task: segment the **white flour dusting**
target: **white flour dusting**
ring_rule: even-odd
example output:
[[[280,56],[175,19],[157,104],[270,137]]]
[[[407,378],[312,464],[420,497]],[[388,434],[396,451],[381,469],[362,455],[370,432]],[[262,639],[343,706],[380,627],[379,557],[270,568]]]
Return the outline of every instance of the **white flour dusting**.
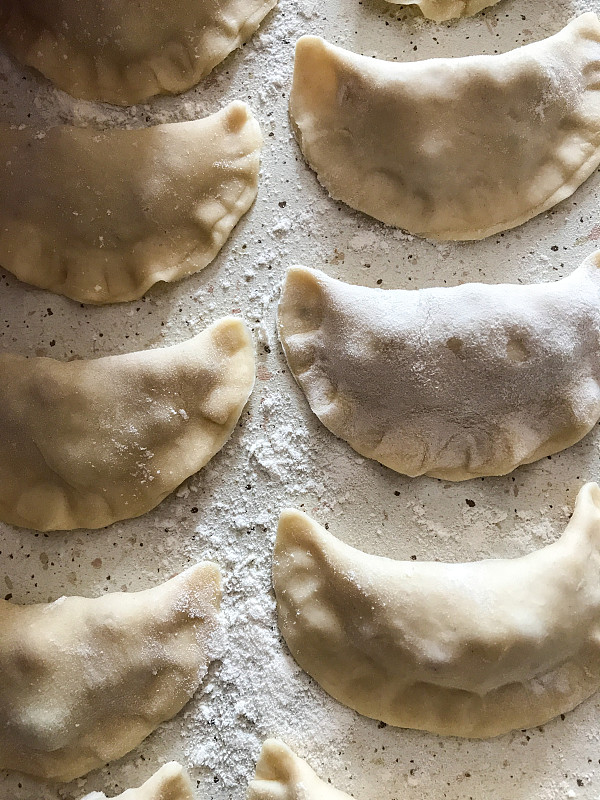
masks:
[[[27,287],[0,270],[0,345],[1,349],[65,359],[123,352],[182,341],[225,313],[243,317],[253,330],[257,347],[257,385],[240,424],[222,451],[201,471],[150,514],[97,531],[47,535],[0,527],[0,579],[6,596],[17,602],[45,601],[59,596],[145,588],[206,557],[217,561],[224,574],[223,626],[217,656],[201,689],[180,715],[164,725],[128,756],[66,787],[52,787],[21,776],[0,774],[0,800],[74,799],[97,789],[111,796],[148,778],[165,760],[178,759],[190,769],[200,799],[242,800],[263,738],[279,735],[324,777],[361,800],[596,800],[600,794],[600,698],[593,698],[545,727],[484,742],[464,741],[386,727],[357,715],[332,700],[294,664],[278,634],[270,578],[271,550],[280,509],[287,506],[303,507],[341,539],[366,551],[398,558],[458,560],[523,554],[554,540],[563,529],[582,481],[598,478],[598,435],[594,432],[573,448],[504,477],[454,484],[428,479],[409,480],[361,457],[319,425],[288,371],[275,331],[275,310],[284,269],[291,264],[314,266],[351,283],[396,288],[454,285],[468,281],[507,282],[554,280],[571,272],[598,244],[599,176],[594,174],[568,201],[522,227],[479,243],[433,244],[388,228],[329,199],[304,163],[290,131],[286,110],[296,38],[310,32],[353,50],[399,60],[500,51],[552,34],[578,12],[600,8],[600,0],[576,0],[542,5],[536,0],[505,0],[473,19],[437,25],[381,0],[283,0],[256,36],[192,91],[125,110],[76,101],[0,55],[0,117],[15,124],[71,122],[79,125],[135,127],[206,116],[237,97],[248,102],[260,121],[265,139],[258,199],[212,265],[181,283],[153,288],[143,300],[119,306],[91,308]]]

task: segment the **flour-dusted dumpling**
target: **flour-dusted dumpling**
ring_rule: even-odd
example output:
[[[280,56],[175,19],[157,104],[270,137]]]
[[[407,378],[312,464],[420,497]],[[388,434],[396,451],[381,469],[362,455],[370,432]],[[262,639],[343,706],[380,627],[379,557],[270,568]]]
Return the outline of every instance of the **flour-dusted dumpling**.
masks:
[[[191,783],[187,774],[182,766],[176,762],[169,762],[160,769],[140,787],[129,789],[110,800],[194,800]],[[93,792],[87,795],[81,800],[107,800],[107,796],[100,792]]]
[[[476,284],[417,290],[383,290],[345,284],[318,271],[296,266],[288,270],[279,307],[279,334],[292,372],[317,416],[328,428],[362,454],[410,477],[425,474],[451,481],[504,473],[569,447],[587,434],[600,418],[600,253],[595,253],[567,278],[556,282],[525,286]]]
[[[486,8],[494,5],[500,0],[387,0],[387,2],[397,5],[417,5],[425,18],[439,22],[462,17],[469,17],[474,15]]]
[[[0,599],[0,769],[16,770],[43,778],[60,781],[71,780],[131,751],[164,721],[176,715],[190,699],[206,673],[221,595],[220,573],[217,565],[204,561],[155,588],[135,593],[113,593],[96,598],[62,597],[53,603],[21,606]]]
[[[291,749],[281,741],[274,739],[269,739],[264,742],[256,769],[255,777],[248,787],[247,800],[350,800],[349,796],[319,778],[308,764],[293,753]]]
[[[0,7],[0,42],[22,62],[37,69],[60,88],[79,98],[125,105],[141,103],[158,94],[176,94],[189,89],[253,34],[277,0],[138,0],[42,0],[2,0]]]
[[[303,37],[297,42],[290,112],[301,150],[327,191],[335,198],[386,223],[425,237],[458,240],[479,239],[519,225],[569,196],[600,164],[600,23],[595,13],[586,13],[549,39],[500,55],[394,63],[353,54],[315,37]]]
[[[182,482],[206,464],[229,438],[254,385],[254,353],[248,329],[239,319],[224,317],[187,342],[164,348],[96,359],[64,363],[46,358],[28,358],[10,354],[0,355],[0,520],[40,531],[103,527],[121,519],[139,516],[157,505]]]
[[[579,493],[572,519],[559,541],[526,557],[458,564],[399,561],[365,554],[343,543],[300,511],[288,510],[281,514],[274,555],[273,574],[280,629],[296,662],[334,698],[362,714],[393,725],[464,737],[485,738],[542,724],[576,706],[600,688],[600,490],[596,484],[586,484]]]
[[[245,103],[235,102],[206,119],[133,130],[98,131],[59,125],[42,134],[32,129],[0,125],[0,265],[28,283],[86,303],[111,303],[139,298],[157,281],[174,281],[203,269],[213,260],[244,213],[256,198],[262,137],[258,124]]]

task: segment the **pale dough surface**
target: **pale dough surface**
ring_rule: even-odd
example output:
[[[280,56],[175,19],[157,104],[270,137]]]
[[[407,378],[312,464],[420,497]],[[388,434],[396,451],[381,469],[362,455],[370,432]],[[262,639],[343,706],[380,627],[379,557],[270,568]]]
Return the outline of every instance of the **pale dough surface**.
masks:
[[[215,564],[204,561],[157,587],[140,592],[107,594],[98,598],[62,597],[52,603],[19,606],[0,599],[0,729],[0,769],[10,769],[57,781],[71,780],[124,755],[143,741],[159,724],[177,714],[194,693],[205,674],[210,658],[210,641],[216,627],[221,591],[220,571]]]
[[[288,270],[279,307],[279,334],[292,372],[317,416],[328,428],[362,454],[410,477],[425,474],[448,480],[461,480],[488,475],[502,475],[579,442],[594,426],[600,416],[600,254],[595,253],[566,279],[534,285],[477,284],[417,290],[384,290],[350,285],[333,279],[319,271],[295,266]]]
[[[142,785],[136,788],[129,789],[110,800],[195,800],[190,780],[184,768],[178,762],[169,762],[162,767]],[[106,794],[99,792],[93,792],[85,796],[82,800],[107,800]]]
[[[174,281],[205,268],[216,256],[234,227],[256,198],[262,137],[259,126],[246,103],[234,102],[217,113],[203,119],[133,130],[101,130],[59,125],[41,133],[35,129],[0,125],[0,264],[23,281],[84,303],[100,304],[138,299],[157,281]]]
[[[229,441],[208,465],[147,514],[95,531],[36,535],[0,522],[0,598],[12,591],[14,603],[46,602],[62,595],[94,596],[149,587],[191,564],[208,559],[219,563],[229,582],[221,608],[228,636],[222,668],[217,663],[185,709],[129,754],[67,786],[48,784],[15,772],[0,772],[1,800],[77,800],[94,789],[111,796],[140,785],[167,761],[178,761],[189,770],[197,800],[243,800],[264,739],[274,736],[285,742],[324,779],[360,800],[567,800],[599,800],[600,691],[567,715],[544,726],[490,740],[461,739],[379,724],[336,701],[299,667],[280,640],[271,581],[272,545],[281,508],[302,508],[341,539],[362,551],[404,560],[466,561],[523,555],[559,538],[584,480],[599,480],[600,425],[568,450],[516,470],[508,477],[450,483],[429,478],[411,479],[360,456],[319,421],[295,382],[278,343],[275,322],[280,283],[291,263],[315,267],[348,283],[389,289],[452,286],[466,282],[530,284],[554,281],[573,272],[599,245],[600,174],[598,170],[567,201],[510,232],[478,242],[436,245],[384,225],[331,199],[318,183],[290,135],[287,111],[295,42],[302,34],[316,34],[355,52],[401,61],[500,52],[552,35],[583,9],[600,10],[600,0],[504,0],[480,15],[439,26],[409,9],[374,0],[282,0],[251,39],[186,95],[158,97],[136,110],[75,101],[0,50],[0,104],[3,121],[44,130],[61,123],[97,128],[129,128],[204,117],[236,99],[246,100],[259,120],[264,136],[258,197],[211,266],[182,281],[154,286],[140,302],[82,307],[64,297],[32,288],[0,269],[0,347],[4,352],[66,360],[113,355],[183,342],[218,318],[234,313],[256,330],[257,384]]]
[[[462,17],[468,17],[477,14],[482,10],[496,4],[500,0],[387,0],[388,2],[399,5],[417,5],[425,18],[439,22]]]
[[[288,510],[281,514],[274,554],[273,573],[280,629],[297,663],[334,698],[365,715],[396,726],[421,729],[444,735],[483,738],[541,725],[572,709],[599,689],[600,678],[600,488],[590,482],[580,491],[572,519],[558,542],[522,558],[457,564],[404,561],[369,555],[344,544],[300,511]]]
[[[350,796],[320,779],[308,764],[300,758],[284,743],[276,739],[269,739],[264,742],[256,768],[254,780],[250,782],[246,800],[350,800]]]
[[[0,9],[0,40],[8,50],[22,62],[35,68],[62,89],[79,98],[123,105],[140,103],[158,94],[177,94],[193,86],[229,54],[251,36],[278,0],[135,0],[43,0],[4,0]]]
[[[229,438],[254,385],[254,353],[249,331],[241,321],[231,316],[217,321],[195,337],[179,345],[109,357],[64,363],[52,359],[0,354],[0,502],[0,520],[36,530],[62,530],[103,527],[121,519],[136,517],[155,507],[184,480],[204,466]]]
[[[449,240],[480,239],[521,224],[571,195],[600,164],[600,24],[595,13],[586,13],[548,39],[499,55],[395,63],[364,57],[332,45],[317,36],[302,37],[297,44],[289,113],[303,154],[325,188],[335,198],[382,221],[421,236]]]

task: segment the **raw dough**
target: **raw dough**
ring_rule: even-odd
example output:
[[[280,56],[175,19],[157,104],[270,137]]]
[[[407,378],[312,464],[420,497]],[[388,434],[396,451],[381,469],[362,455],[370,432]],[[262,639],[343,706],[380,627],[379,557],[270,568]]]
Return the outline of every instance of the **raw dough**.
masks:
[[[187,774],[181,765],[176,762],[169,762],[161,768],[139,788],[132,788],[119,795],[111,800],[194,800],[191,783]],[[85,796],[82,800],[107,800],[106,794],[98,792],[93,792]]]
[[[351,800],[349,796],[320,779],[306,762],[295,755],[287,745],[277,739],[269,739],[264,742],[256,770],[255,778],[249,785],[247,800]]]
[[[131,751],[164,721],[176,715],[190,699],[205,674],[210,658],[210,640],[216,625],[221,593],[219,568],[205,561],[152,589],[134,593],[113,593],[96,598],[62,597],[52,603],[20,606],[0,599],[0,769],[11,769],[51,780],[69,781]]]
[[[300,511],[288,510],[281,514],[274,555],[273,576],[281,631],[297,663],[337,700],[367,716],[397,726],[427,730],[439,734],[484,738],[543,724],[577,706],[600,687],[600,490],[596,484],[586,484],[579,493],[572,519],[558,542],[522,558],[456,564],[399,561],[368,555],[342,543]]]
[[[595,253],[568,277],[556,282],[525,286],[468,284],[456,287],[415,290],[383,290],[345,284],[318,271],[296,266],[288,270],[279,307],[279,333],[291,370],[320,421],[362,454],[410,477],[425,474],[448,480],[463,480],[479,476],[505,474],[518,467],[569,447],[588,433],[600,418],[600,253]]]
[[[303,37],[297,42],[290,113],[302,152],[331,196],[388,224],[434,239],[476,240],[521,224],[572,194],[600,164],[600,23],[595,13],[585,13],[553,37],[500,55],[394,63],[360,56],[331,45],[317,37]]]
[[[27,358],[11,354],[0,354],[0,519],[11,524],[42,530],[104,527],[120,519],[136,517],[153,508],[188,477],[204,466],[227,441],[253,388],[254,378],[254,354],[249,331],[240,320],[230,317],[219,320],[189,341],[170,347],[96,359],[64,363],[46,358]]]
[[[60,88],[79,98],[125,105],[141,103],[158,94],[176,94],[189,89],[253,34],[277,0],[138,0],[43,0],[2,0],[0,7],[0,41],[20,61],[37,69]]]
[[[161,125],[144,129],[99,131],[58,125],[42,134],[33,129],[0,125],[0,265],[28,283],[86,303],[111,303],[139,298],[157,281],[174,281],[204,268],[213,260],[244,213],[256,198],[262,137],[258,124],[245,103],[235,102],[213,115],[201,120]]]
[[[424,17],[438,22],[463,17],[469,17],[477,14],[482,10],[496,4],[500,0],[387,0],[387,2],[397,5],[414,5],[418,6]]]

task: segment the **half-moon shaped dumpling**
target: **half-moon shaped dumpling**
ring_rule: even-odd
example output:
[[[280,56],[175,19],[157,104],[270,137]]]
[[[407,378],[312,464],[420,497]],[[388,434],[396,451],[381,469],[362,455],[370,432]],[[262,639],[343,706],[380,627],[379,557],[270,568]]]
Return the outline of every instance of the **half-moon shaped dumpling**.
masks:
[[[288,270],[279,307],[279,333],[291,370],[317,416],[330,430],[362,454],[408,476],[428,475],[452,481],[488,475],[503,475],[518,467],[569,447],[587,434],[600,418],[600,253],[593,254],[566,279],[530,286],[466,284],[457,287],[414,290],[383,290],[345,284],[314,270],[296,266]]]
[[[249,785],[247,800],[350,800],[349,795],[337,789],[319,778],[308,764],[293,753],[291,749],[281,741],[274,739],[269,739],[264,742],[256,768],[255,778]]]
[[[585,13],[553,37],[500,55],[393,63],[360,56],[331,45],[318,37],[303,37],[297,42],[290,114],[302,152],[331,196],[384,222],[422,236],[454,240],[480,239],[521,224],[567,197],[592,174],[600,162],[600,22],[594,13]]]
[[[228,439],[252,390],[254,379],[254,356],[249,331],[239,319],[224,317],[187,342],[175,346],[117,356],[63,363],[47,358],[28,358],[11,354],[0,355],[0,521],[40,530],[62,530],[104,527],[118,520],[139,516],[157,505],[182,482],[206,464]]]
[[[157,281],[173,281],[203,269],[215,258],[231,231],[256,198],[262,137],[258,124],[245,103],[235,102],[208,118],[135,130],[97,130],[67,126],[54,127],[41,135],[33,129],[0,125],[0,264],[21,280],[85,303],[111,303],[139,298]]]
[[[439,22],[464,17],[469,17],[477,14],[482,10],[496,4],[500,0],[386,0],[391,4],[407,6],[412,5],[417,5],[424,17]]]
[[[160,769],[140,787],[129,789],[111,800],[194,800],[191,783],[187,774],[182,766],[176,762],[169,762]],[[93,792],[87,795],[81,800],[107,800],[106,794],[99,792]]]
[[[461,564],[405,562],[367,555],[339,541],[300,511],[288,510],[281,514],[274,555],[273,578],[281,631],[296,662],[335,699],[366,716],[397,726],[465,737],[485,738],[542,724],[578,705],[600,687],[600,488],[589,483],[580,490],[573,517],[559,541],[526,557]]]
[[[173,0],[169,3],[155,0],[43,0],[2,0],[0,7],[0,41],[20,61],[35,68],[58,86],[75,97],[124,105],[141,103],[158,94],[177,94],[193,86],[253,34],[277,0]]]
[[[109,594],[93,599],[65,596],[52,603],[22,606],[0,600],[0,767],[52,780],[69,781],[131,751],[164,721],[176,715],[190,699],[205,674],[210,658],[210,641],[216,626],[221,593],[219,568],[214,564],[204,561],[159,586],[142,592]]]

